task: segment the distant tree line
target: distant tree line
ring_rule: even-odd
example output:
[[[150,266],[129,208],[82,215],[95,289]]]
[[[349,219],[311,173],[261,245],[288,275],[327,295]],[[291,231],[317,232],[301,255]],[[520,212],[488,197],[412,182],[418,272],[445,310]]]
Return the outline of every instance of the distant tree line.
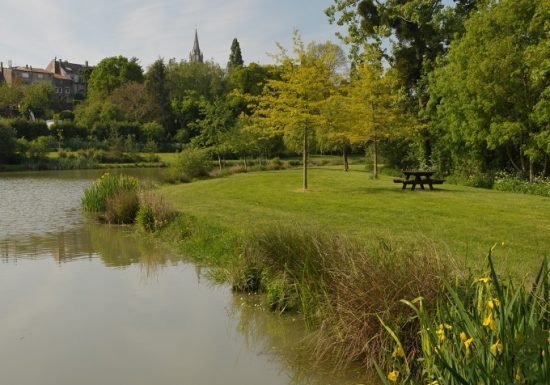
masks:
[[[281,48],[273,65],[245,64],[238,40],[233,40],[226,69],[213,62],[200,63],[158,59],[144,71],[136,58],[110,57],[101,61],[90,75],[88,97],[74,108],[74,120],[64,119],[52,133],[61,149],[103,143],[125,142],[142,151],[174,151],[192,147],[204,148],[222,165],[223,158],[269,157],[301,153],[305,167],[308,153],[341,153],[346,170],[350,153],[367,151],[376,177],[379,163],[396,168],[430,167],[446,174],[470,176],[508,169],[532,181],[539,175],[547,175],[550,150],[550,53],[549,32],[550,8],[547,0],[455,0],[452,6],[445,5],[442,0],[335,0],[326,12],[330,22],[344,26],[347,31],[339,36],[350,47],[348,59],[339,46],[330,42],[305,44],[296,32],[292,53]],[[32,87],[16,90],[0,86],[0,113],[5,116],[26,111],[31,105],[41,118],[53,112],[46,90]],[[307,183],[307,169],[304,169],[304,188]]]

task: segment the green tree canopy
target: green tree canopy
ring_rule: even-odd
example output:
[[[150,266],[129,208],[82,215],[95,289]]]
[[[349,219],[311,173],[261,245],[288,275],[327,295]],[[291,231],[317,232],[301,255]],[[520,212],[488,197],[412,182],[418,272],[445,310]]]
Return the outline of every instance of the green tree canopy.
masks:
[[[104,58],[94,69],[91,74],[88,84],[88,91],[90,98],[100,98],[110,94],[114,90],[124,84],[132,81],[140,83],[144,81],[143,71],[136,58],[128,59],[122,56]]]
[[[508,155],[509,164],[533,177],[536,162],[548,156],[548,101],[550,78],[550,8],[547,0],[497,0],[489,2],[465,24],[466,32],[462,38],[452,43],[449,54],[431,78],[432,97],[429,105],[435,113],[434,124],[437,134],[445,138],[450,149],[458,159],[463,154],[479,158],[487,151],[499,150]]]
[[[281,66],[281,79],[272,79],[267,82],[263,94],[259,96],[257,108],[254,112],[255,124],[261,129],[266,129],[283,135],[287,144],[291,144],[300,138],[303,157],[303,188],[307,189],[308,185],[307,172],[307,167],[310,135],[318,128],[324,124],[323,105],[325,100],[331,95],[341,78],[341,73],[337,71],[345,64],[345,58],[341,48],[329,42],[322,44],[311,43],[306,47],[296,32],[294,39],[294,57],[289,56],[283,48],[278,58]]]

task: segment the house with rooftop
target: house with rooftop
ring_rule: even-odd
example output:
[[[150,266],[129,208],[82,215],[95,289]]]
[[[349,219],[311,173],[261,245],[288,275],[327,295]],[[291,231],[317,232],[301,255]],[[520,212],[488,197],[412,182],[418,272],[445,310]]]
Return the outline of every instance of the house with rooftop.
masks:
[[[47,65],[46,70],[54,74],[54,87],[57,89],[62,87],[65,92],[68,85],[71,89],[72,99],[82,99],[86,96],[87,90],[87,76],[92,68],[88,66],[87,60],[84,65],[69,62],[65,60],[55,58]],[[67,85],[66,79],[70,79],[71,84]]]

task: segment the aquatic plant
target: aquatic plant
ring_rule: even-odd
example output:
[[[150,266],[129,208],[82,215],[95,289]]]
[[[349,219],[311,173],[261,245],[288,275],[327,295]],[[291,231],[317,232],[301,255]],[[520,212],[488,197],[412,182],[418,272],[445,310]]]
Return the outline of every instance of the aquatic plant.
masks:
[[[122,175],[114,175],[109,173],[105,173],[84,191],[82,202],[83,209],[87,212],[95,214],[98,218],[108,222],[121,223],[132,223],[138,208],[137,203],[137,191],[139,183],[137,179],[133,177]]]
[[[466,285],[446,284],[433,314],[425,309],[427,299],[419,297],[412,301],[401,301],[414,312],[420,329],[419,338],[422,350],[418,355],[409,351],[396,332],[382,321],[382,323],[394,340],[394,347],[404,349],[402,355],[386,353],[388,374],[378,366],[379,375],[383,383],[399,382],[404,384],[427,383],[452,385],[459,384],[544,384],[550,377],[550,280],[547,259],[543,263],[534,282],[516,285],[510,280],[505,282],[496,274],[490,253],[488,259],[488,273],[481,277],[468,279]],[[397,372],[400,376],[390,375]]]

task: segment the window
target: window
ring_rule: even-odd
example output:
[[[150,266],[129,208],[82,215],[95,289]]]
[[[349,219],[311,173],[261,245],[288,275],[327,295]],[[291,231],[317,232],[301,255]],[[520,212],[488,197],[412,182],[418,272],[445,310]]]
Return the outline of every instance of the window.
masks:
[[[68,94],[70,94],[70,87],[66,87],[65,89],[65,93]]]
[[[29,77],[29,73],[25,72],[22,72],[22,77],[28,79]]]
[[[40,74],[37,74],[38,79],[43,79],[44,77],[44,75],[39,73]]]
[[[62,93],[62,88],[58,87],[56,87],[56,93]]]

